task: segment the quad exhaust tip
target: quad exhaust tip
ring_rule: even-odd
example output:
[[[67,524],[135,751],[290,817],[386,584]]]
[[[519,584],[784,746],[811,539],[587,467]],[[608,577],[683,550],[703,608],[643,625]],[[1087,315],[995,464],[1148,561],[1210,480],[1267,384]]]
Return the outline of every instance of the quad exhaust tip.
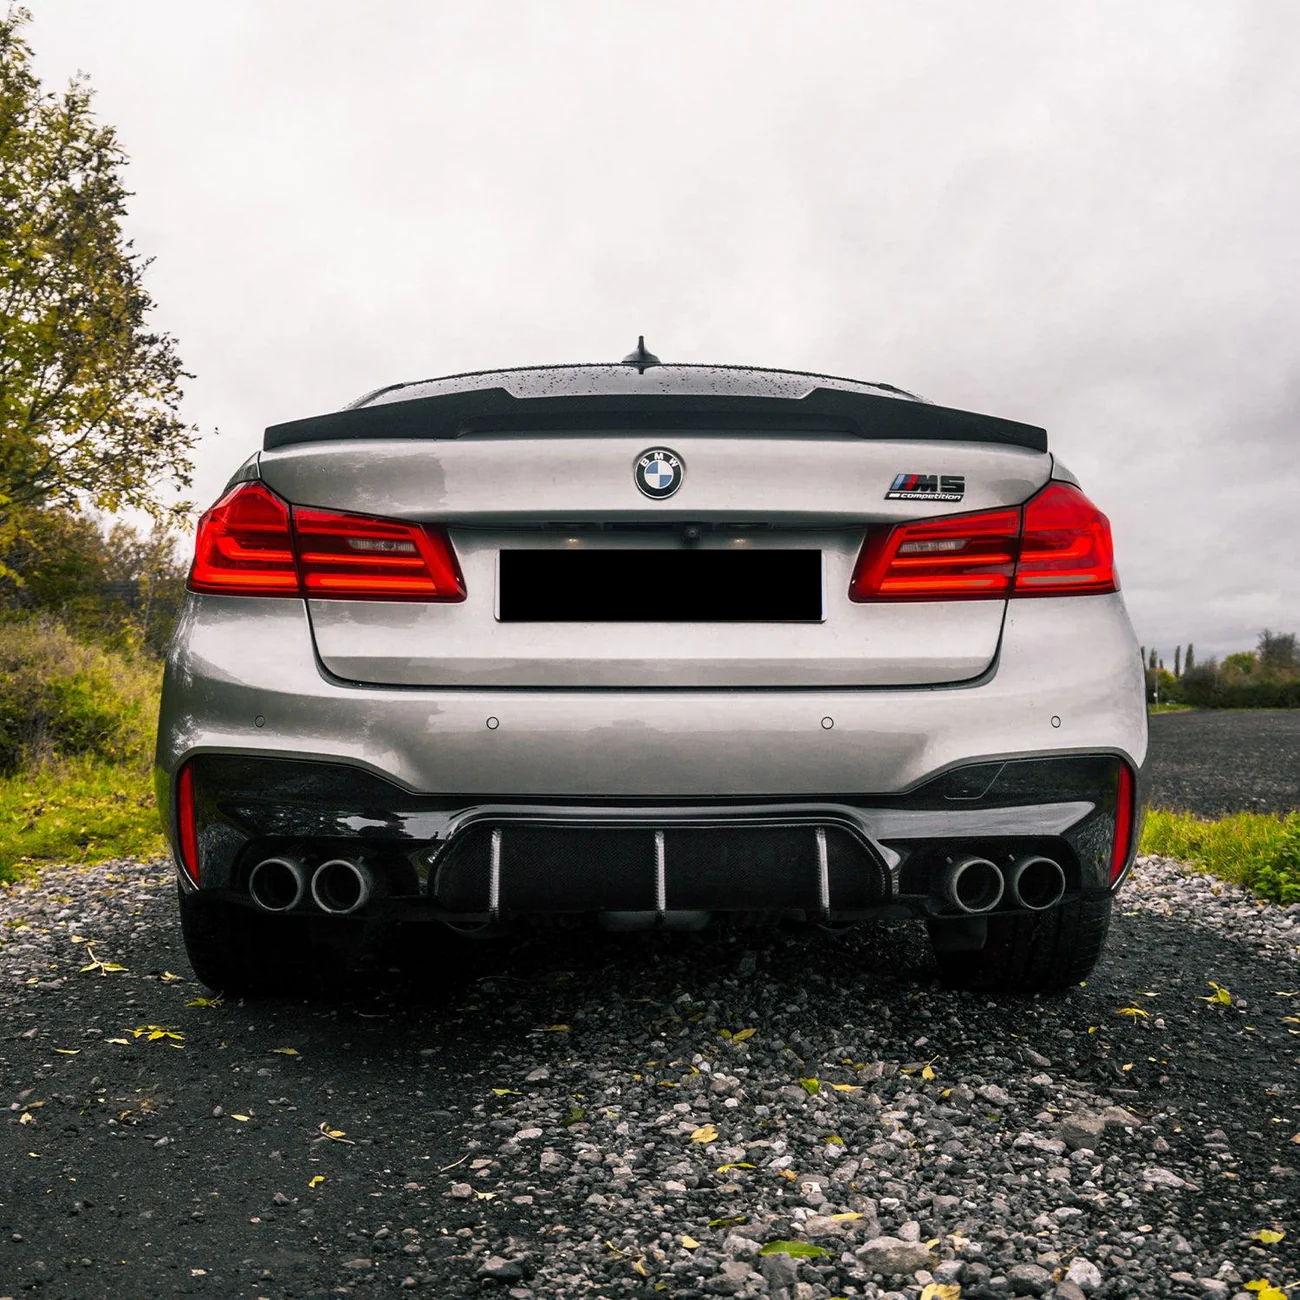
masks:
[[[375,892],[375,879],[370,869],[362,863],[342,858],[327,860],[317,868],[311,878],[311,892],[313,900],[322,911],[332,915],[348,915],[365,906]]]
[[[1005,870],[1006,891],[1015,905],[1034,911],[1047,910],[1060,902],[1066,890],[1066,881],[1063,869],[1055,860],[1039,855],[1028,855],[1017,859]]]
[[[264,911],[278,913],[290,911],[301,903],[308,889],[308,873],[302,862],[292,856],[273,856],[258,862],[253,868],[249,878],[249,892],[256,905]]]
[[[964,914],[977,915],[992,911],[1002,899],[1004,891],[1003,873],[992,861],[976,856],[965,856],[947,864],[939,877],[938,891],[942,899]]]

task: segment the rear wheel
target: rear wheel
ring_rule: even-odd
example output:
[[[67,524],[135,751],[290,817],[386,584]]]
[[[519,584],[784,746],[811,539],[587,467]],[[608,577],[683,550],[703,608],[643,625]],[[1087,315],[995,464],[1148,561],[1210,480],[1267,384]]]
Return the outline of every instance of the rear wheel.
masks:
[[[234,995],[275,994],[327,989],[335,985],[355,955],[355,926],[345,921],[334,922],[341,943],[319,943],[307,918],[268,915],[251,908],[199,894],[179,894],[182,935],[189,960],[199,980],[212,989]]]
[[[954,932],[946,929],[943,920],[928,923],[943,982],[949,987],[971,990],[1006,990],[1028,992],[1059,990],[1081,981],[1092,971],[1104,950],[1112,909],[1112,898],[1075,901],[1042,913],[987,918],[987,940],[981,949],[953,947]],[[970,922],[962,921],[955,924],[968,928]]]

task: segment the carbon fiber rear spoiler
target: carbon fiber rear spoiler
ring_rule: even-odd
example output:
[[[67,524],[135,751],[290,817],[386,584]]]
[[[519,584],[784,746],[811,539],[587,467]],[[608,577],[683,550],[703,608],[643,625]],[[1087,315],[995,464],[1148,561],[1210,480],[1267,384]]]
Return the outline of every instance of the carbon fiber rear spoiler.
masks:
[[[837,433],[871,440],[951,441],[1006,445],[1046,452],[1047,432],[1036,426],[937,405],[820,386],[801,398],[735,395],[594,395],[518,398],[502,387],[492,387],[344,410],[269,426],[264,433],[265,450],[296,444],[350,440],[445,439],[489,434],[691,430],[799,434]]]

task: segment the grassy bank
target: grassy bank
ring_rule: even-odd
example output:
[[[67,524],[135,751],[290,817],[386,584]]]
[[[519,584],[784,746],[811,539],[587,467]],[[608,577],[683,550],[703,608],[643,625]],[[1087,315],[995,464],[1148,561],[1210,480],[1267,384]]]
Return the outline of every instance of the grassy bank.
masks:
[[[1241,884],[1275,903],[1287,904],[1300,902],[1300,812],[1283,815],[1242,812],[1211,821],[1185,813],[1153,809],[1148,814],[1141,841],[1141,852],[1187,861],[1221,878]]]
[[[44,862],[95,861],[117,856],[154,854],[162,848],[150,780],[150,773],[161,665],[151,658],[84,644],[52,618],[30,618],[0,623],[0,880],[12,879],[26,866]]]
[[[23,868],[47,863],[94,862],[121,856],[151,856],[165,851],[149,775],[139,769],[85,760],[48,765],[40,770],[0,779],[0,879],[13,879]]]

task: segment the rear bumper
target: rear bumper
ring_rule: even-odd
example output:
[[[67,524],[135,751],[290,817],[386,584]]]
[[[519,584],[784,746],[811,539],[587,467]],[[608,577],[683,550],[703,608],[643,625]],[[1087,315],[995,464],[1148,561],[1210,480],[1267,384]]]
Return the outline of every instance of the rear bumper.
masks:
[[[190,596],[182,612],[167,669],[159,726],[157,765],[170,779],[187,758],[206,752],[340,761],[372,772],[410,791],[512,798],[820,798],[837,791],[877,794],[907,791],[944,770],[974,761],[1040,754],[1114,753],[1140,770],[1146,756],[1147,726],[1138,647],[1119,595],[1011,601],[997,659],[983,678],[954,687],[714,690],[643,689],[397,688],[350,684],[327,676],[316,659],[302,601]]]
[[[306,863],[340,853],[372,860],[381,881],[379,914],[488,917],[517,910],[648,912],[772,909],[834,920],[860,915],[937,915],[933,875],[956,850],[998,858],[1039,851],[1062,862],[1069,897],[1110,890],[1117,776],[1122,761],[1142,777],[1148,735],[1138,648],[1119,596],[1011,602],[996,664],[980,681],[943,689],[629,690],[420,689],[361,686],[332,679],[318,665],[301,601],[191,596],[182,614],[167,669],[159,727],[157,796],[174,842],[173,791],[182,766],[193,772],[201,888],[248,902],[247,874],[260,855],[298,852]],[[737,874],[711,891],[699,838],[705,832]],[[544,889],[510,874],[526,856]],[[491,903],[494,837],[500,893]]]
[[[975,856],[1005,875],[1008,889],[993,911],[1024,911],[1011,885],[1013,863],[1039,855],[1060,866],[1061,901],[1103,895],[1111,889],[1119,760],[1107,755],[1026,759],[962,766],[902,796],[843,796],[818,800],[588,802],[478,800],[415,795],[353,767],[315,762],[201,754],[190,762],[201,890],[251,905],[254,867],[269,860],[292,862],[307,880],[323,862],[354,862],[373,884],[372,917],[436,919],[473,926],[503,922],[520,915],[596,913],[625,925],[683,923],[719,912],[767,912],[832,923],[881,916],[938,918],[962,914],[944,896],[943,875],[955,860]],[[310,890],[287,910],[315,913]]]

